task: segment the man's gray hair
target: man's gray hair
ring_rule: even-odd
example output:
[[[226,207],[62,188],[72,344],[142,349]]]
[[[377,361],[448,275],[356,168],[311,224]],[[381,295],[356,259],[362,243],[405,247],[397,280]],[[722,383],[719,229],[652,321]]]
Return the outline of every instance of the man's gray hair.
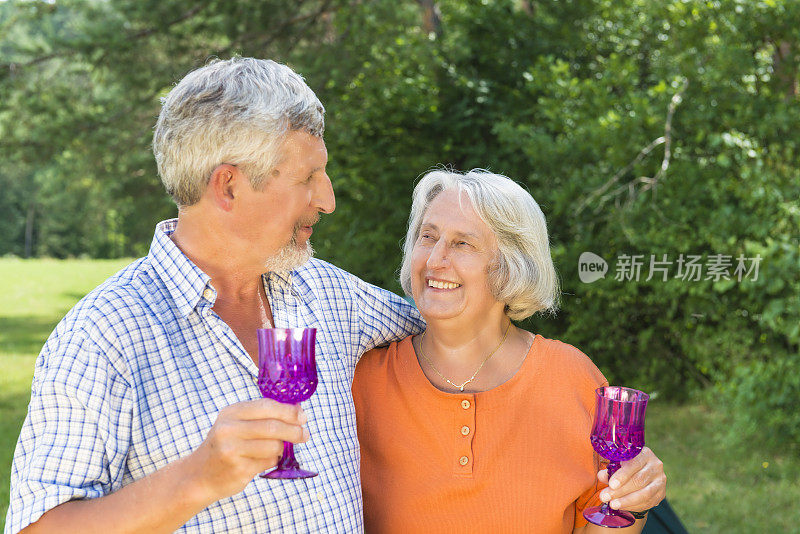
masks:
[[[489,270],[489,286],[496,299],[504,303],[507,315],[513,320],[522,320],[538,312],[552,312],[557,309],[559,294],[558,278],[551,258],[545,218],[539,206],[529,193],[508,177],[479,169],[475,169],[465,173],[437,169],[426,174],[415,187],[407,233],[403,248],[403,259],[400,272],[400,282],[406,294],[411,295],[411,255],[418,237],[423,218],[430,204],[441,191],[454,190],[467,195],[475,211],[496,236],[499,252]]]
[[[279,161],[278,149],[290,131],[301,130],[321,138],[324,131],[324,108],[317,97],[300,76],[285,65],[269,60],[235,57],[228,60],[215,60],[185,76],[162,100],[162,108],[154,131],[153,150],[162,182],[179,207],[191,205],[199,201],[214,169],[223,162],[237,165],[249,178],[253,187],[257,189]]]

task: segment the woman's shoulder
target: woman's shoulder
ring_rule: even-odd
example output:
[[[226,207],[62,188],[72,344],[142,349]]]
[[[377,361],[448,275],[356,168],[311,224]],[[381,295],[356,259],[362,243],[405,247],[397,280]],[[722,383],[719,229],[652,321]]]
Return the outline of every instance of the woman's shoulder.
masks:
[[[365,353],[359,361],[356,367],[356,376],[364,373],[373,372],[377,370],[386,368],[388,364],[396,359],[400,355],[404,355],[409,350],[413,351],[413,346],[411,343],[412,335],[408,337],[385,346],[375,348]]]
[[[599,386],[607,381],[602,373],[590,358],[583,352],[571,344],[537,335],[539,357],[543,359],[543,363],[548,369],[547,373],[554,373],[568,379],[587,380]]]

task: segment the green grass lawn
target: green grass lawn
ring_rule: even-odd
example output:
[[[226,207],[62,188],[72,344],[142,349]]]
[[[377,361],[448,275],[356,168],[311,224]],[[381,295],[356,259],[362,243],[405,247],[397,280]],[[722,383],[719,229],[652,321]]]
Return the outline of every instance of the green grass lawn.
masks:
[[[693,403],[681,406],[663,405],[656,400],[648,405],[647,424],[647,443],[664,462],[668,480],[668,499],[689,532],[730,533],[748,532],[771,533],[799,532],[800,515],[800,458],[762,449],[757,441],[733,447],[725,439],[725,413],[701,403]]]
[[[668,477],[668,495],[670,502],[690,532],[793,532],[800,526],[800,458],[766,452],[756,442],[736,447],[727,445],[724,439],[725,418],[722,410],[697,402],[680,406],[665,404],[655,398],[648,407],[647,440],[649,446],[663,459]],[[65,261],[0,259],[0,331],[0,515],[0,526],[4,525],[8,501],[10,465],[17,436],[26,412],[35,357],[55,324],[77,300],[106,278],[127,264],[129,260],[73,260]]]

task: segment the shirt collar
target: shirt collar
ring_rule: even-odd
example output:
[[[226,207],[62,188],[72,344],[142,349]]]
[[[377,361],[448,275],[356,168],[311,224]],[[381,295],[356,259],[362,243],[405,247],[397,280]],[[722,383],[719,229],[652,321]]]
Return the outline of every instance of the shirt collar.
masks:
[[[264,274],[265,281],[269,281],[287,290],[292,291],[295,271],[284,271],[270,271]]]
[[[204,297],[204,293],[207,288],[211,289],[210,293],[205,293],[205,298],[213,305],[217,293],[211,288],[209,283],[210,277],[186,257],[170,238],[177,225],[178,219],[171,219],[160,222],[156,227],[148,256],[155,271],[165,285],[181,315],[185,317],[192,313]]]
[[[170,238],[178,223],[178,219],[168,219],[157,224],[149,253],[154,269],[165,285],[182,316],[186,317],[196,309],[203,299],[213,305],[216,299],[216,292],[209,282],[210,277],[186,257]],[[298,297],[308,305],[314,300],[314,293],[302,275],[303,266],[293,270],[269,271],[262,276],[265,284],[270,282],[281,289]],[[310,260],[305,265],[315,260]]]
[[[290,271],[272,271],[268,272],[263,275],[265,287],[271,287],[277,289],[285,295],[290,294],[295,298],[309,305],[316,299],[314,289],[304,275],[304,270],[308,268],[315,260],[311,259],[302,265]]]

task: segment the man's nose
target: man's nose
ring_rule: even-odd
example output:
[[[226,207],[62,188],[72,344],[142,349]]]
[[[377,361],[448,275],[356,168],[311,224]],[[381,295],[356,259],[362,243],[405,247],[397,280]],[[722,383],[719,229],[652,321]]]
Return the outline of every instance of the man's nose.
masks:
[[[324,173],[323,177],[317,181],[317,185],[314,190],[312,201],[312,205],[321,212],[327,214],[332,213],[335,209],[335,197],[331,181],[327,173]]]

